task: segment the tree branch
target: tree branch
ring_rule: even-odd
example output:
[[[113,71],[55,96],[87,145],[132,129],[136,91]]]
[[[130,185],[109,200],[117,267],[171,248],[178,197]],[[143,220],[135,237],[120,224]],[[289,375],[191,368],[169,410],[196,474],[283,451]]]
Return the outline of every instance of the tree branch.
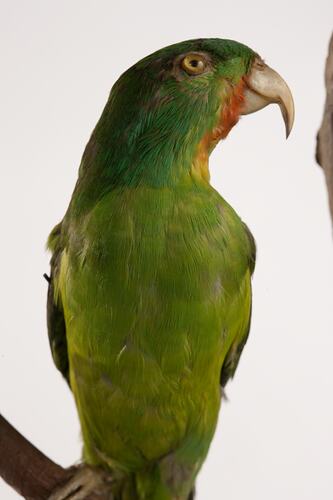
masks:
[[[113,500],[112,492],[113,478],[111,474],[100,468],[82,464],[65,469],[48,458],[14,428],[5,418],[0,415],[0,476],[22,496],[28,500],[70,500]]]
[[[25,438],[4,418],[0,415],[0,476],[21,495],[27,499],[36,500],[42,500],[47,499],[55,488],[62,484],[66,483],[73,474],[73,469],[65,469],[52,461],[41,452]]]
[[[333,222],[333,34],[332,34],[329,46],[328,56],[327,56],[325,72],[326,95],[326,99],[322,123],[317,136],[317,140],[316,159],[318,163],[324,170],[328,192],[330,209]]]

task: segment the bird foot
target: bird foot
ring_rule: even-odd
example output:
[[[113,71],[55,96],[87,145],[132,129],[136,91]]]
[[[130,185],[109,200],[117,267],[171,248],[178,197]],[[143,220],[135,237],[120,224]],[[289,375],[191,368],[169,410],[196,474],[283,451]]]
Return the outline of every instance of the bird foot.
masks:
[[[99,500],[97,499],[106,500],[113,500],[113,496],[111,491],[111,487],[113,480],[109,474],[100,469],[86,465],[79,465],[76,470],[76,471],[69,481],[52,493],[48,500]]]

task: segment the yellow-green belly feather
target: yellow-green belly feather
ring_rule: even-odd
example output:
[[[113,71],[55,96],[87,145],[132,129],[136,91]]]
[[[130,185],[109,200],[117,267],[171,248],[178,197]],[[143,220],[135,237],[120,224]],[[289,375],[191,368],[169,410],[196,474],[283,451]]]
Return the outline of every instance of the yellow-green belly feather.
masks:
[[[207,453],[216,425],[220,403],[220,375],[223,362],[232,345],[243,340],[249,321],[251,302],[249,259],[251,247],[245,226],[226,202],[209,186],[199,187],[194,185],[186,189],[127,188],[111,191],[89,213],[68,222],[68,243],[62,254],[58,284],[65,315],[70,371],[70,383],[76,400],[82,427],[85,460],[90,463],[110,467],[119,477],[137,472],[137,488],[149,489],[144,473],[152,464],[161,463],[160,476],[171,476],[170,467],[179,466],[183,473],[182,479],[184,495],[188,495],[195,476]],[[170,498],[162,493],[157,498]]]

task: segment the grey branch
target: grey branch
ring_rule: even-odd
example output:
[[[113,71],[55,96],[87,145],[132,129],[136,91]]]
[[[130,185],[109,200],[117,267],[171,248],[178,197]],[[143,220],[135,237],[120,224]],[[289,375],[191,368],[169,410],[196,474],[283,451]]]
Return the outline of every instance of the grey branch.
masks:
[[[329,50],[326,62],[325,74],[326,94],[326,99],[322,123],[317,136],[317,140],[316,159],[318,163],[324,170],[328,191],[329,203],[332,219],[333,221],[333,34],[332,34],[329,46]]]

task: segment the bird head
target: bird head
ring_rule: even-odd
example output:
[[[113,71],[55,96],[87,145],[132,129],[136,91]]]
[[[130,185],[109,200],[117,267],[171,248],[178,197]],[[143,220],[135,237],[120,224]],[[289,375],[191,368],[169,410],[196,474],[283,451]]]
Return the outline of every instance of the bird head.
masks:
[[[282,77],[265,63],[258,54],[243,44],[231,40],[215,39],[199,39],[182,42],[162,49],[141,60],[125,72],[114,85],[105,109],[93,135],[99,147],[103,152],[102,159],[107,166],[114,183],[129,184],[147,183],[154,185],[164,185],[184,179],[188,176],[209,180],[208,158],[211,151],[220,140],[225,138],[241,116],[254,112],[276,102],[280,107],[288,136],[292,128],[294,117],[294,107],[291,92]]]

